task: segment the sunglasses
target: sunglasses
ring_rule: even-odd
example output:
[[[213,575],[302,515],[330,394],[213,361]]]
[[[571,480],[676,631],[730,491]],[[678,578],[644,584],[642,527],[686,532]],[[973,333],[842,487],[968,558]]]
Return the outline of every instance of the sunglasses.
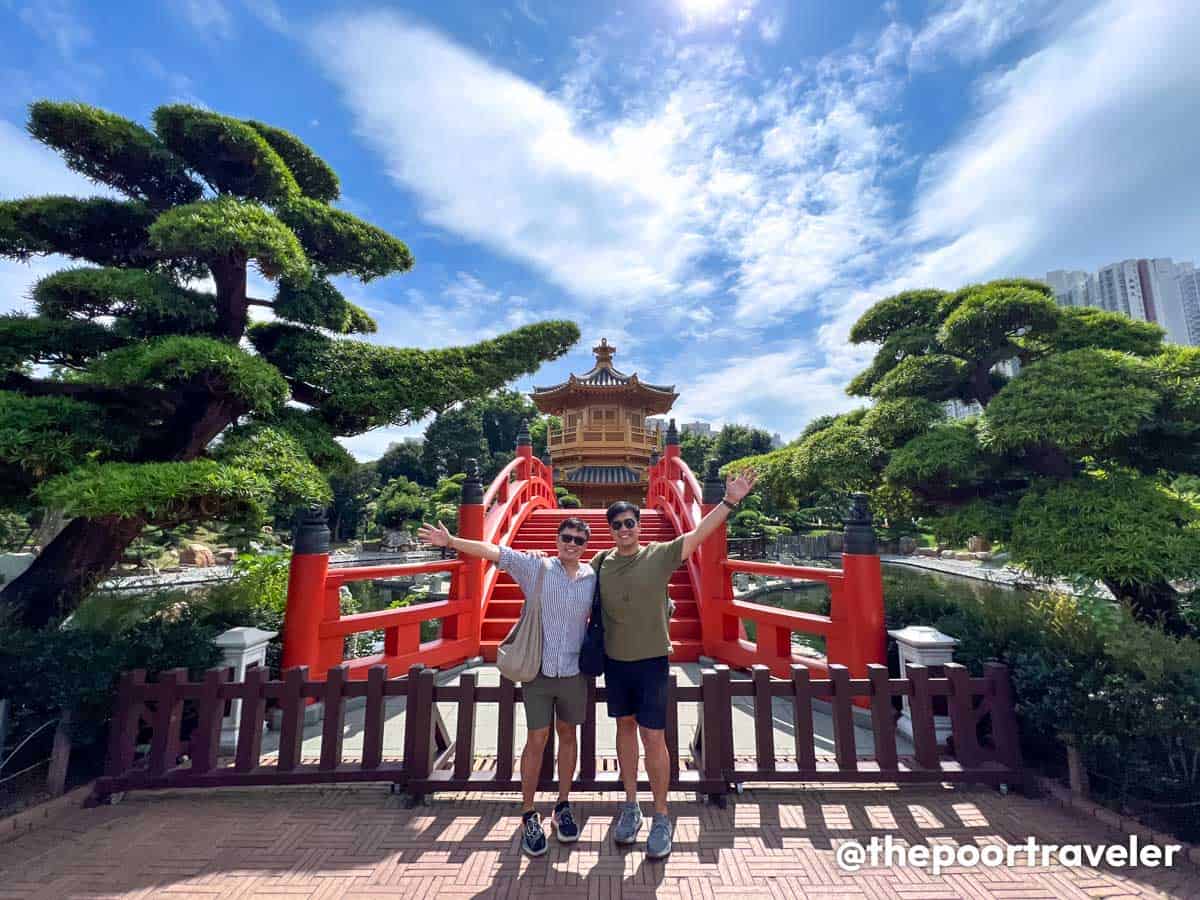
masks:
[[[588,538],[582,536],[563,534],[559,534],[558,537],[565,543],[573,543],[581,547],[585,545],[588,541]]]
[[[638,520],[634,518],[628,518],[623,520],[614,520],[610,526],[613,531],[619,531],[623,528],[631,530],[637,527],[638,523]]]

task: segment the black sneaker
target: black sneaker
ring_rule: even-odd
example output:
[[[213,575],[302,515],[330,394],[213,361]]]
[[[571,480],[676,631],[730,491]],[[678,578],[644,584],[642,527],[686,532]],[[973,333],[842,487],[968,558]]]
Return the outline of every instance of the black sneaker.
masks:
[[[522,848],[525,853],[533,857],[545,854],[548,848],[546,837],[538,814],[534,812],[525,816],[523,820]]]
[[[571,843],[577,841],[579,837],[579,828],[573,819],[571,811],[568,803],[562,802],[556,807],[552,818],[552,822],[557,840],[563,843]]]

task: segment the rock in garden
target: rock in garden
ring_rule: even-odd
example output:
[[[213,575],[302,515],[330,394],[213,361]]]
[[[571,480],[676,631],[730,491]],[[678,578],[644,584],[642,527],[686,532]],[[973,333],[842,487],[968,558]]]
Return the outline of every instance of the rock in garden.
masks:
[[[917,544],[914,538],[905,536],[900,538],[898,542],[898,549],[901,555],[911,555],[917,550]]]
[[[179,565],[189,565],[201,567],[215,565],[216,561],[212,550],[202,544],[192,544],[181,550],[179,554]]]
[[[836,532],[830,532],[826,537],[828,549],[832,552],[841,552],[843,548],[843,534]]]
[[[969,537],[967,547],[969,551],[974,553],[990,551],[992,546],[990,541],[983,537],[977,535]]]
[[[935,548],[927,547],[917,547],[914,552],[916,556],[932,558],[937,558],[941,552]]]
[[[236,561],[238,554],[236,548],[219,548],[215,553],[215,557],[219,563],[228,564]]]

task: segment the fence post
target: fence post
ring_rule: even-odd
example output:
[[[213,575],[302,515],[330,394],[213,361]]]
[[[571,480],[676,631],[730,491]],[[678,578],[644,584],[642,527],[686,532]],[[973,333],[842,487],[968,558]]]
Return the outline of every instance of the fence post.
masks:
[[[484,574],[484,560],[464,554],[459,556],[463,567],[458,578],[461,593],[459,599],[466,601],[467,611],[458,615],[456,624],[451,627],[451,633],[446,633],[446,623],[443,623],[443,638],[469,641],[466,653],[468,657],[477,655],[480,648]],[[463,484],[459,513],[458,536],[468,540],[481,541],[484,537],[484,525],[483,490],[477,460],[467,458],[464,467],[467,477]]]
[[[872,663],[886,665],[886,641],[881,566],[866,493],[855,493],[844,531],[843,562],[844,583],[840,598],[831,613],[842,629],[845,658],[829,661],[847,666],[852,677],[865,678],[868,674],[867,666]],[[858,705],[866,706],[865,698],[856,698]]]
[[[726,600],[724,563],[727,557],[727,526],[723,521],[705,540],[700,549],[701,596],[697,597],[701,627],[703,653],[712,658],[719,658],[719,644],[722,637],[722,617]],[[705,516],[723,500],[725,487],[719,476],[717,459],[709,459],[706,465],[701,502],[701,517]]]
[[[320,631],[325,605],[325,584],[328,568],[330,545],[330,534],[323,509],[315,507],[308,510],[298,524],[294,539],[283,628],[283,647],[281,668],[285,670],[300,666],[310,667],[319,677],[323,677]]]

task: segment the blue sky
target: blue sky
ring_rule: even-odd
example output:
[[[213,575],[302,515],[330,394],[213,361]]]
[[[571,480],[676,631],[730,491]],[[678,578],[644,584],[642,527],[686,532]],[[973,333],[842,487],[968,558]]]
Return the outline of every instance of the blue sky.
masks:
[[[0,197],[95,190],[22,133],[27,103],[41,97],[83,100],[144,122],[161,102],[189,102],[285,127],[304,139],[340,172],[344,207],[408,241],[417,262],[412,272],[366,285],[343,281],[347,294],[376,315],[381,343],[429,348],[473,341],[543,318],[574,318],[584,337],[569,355],[515,384],[524,391],[586,369],[601,335],[617,346],[617,367],[678,388],[677,417],[755,424],[792,438],[814,416],[859,405],[842,390],[872,351],[847,344],[848,327],[872,302],[898,290],[1101,265],[1132,256],[1199,256],[1200,21],[1190,0],[892,0],[634,0],[627,2],[302,3],[181,0],[141,4],[0,0]],[[0,309],[23,308],[29,284],[62,263],[40,259],[29,265],[0,260]],[[347,442],[359,458],[372,458],[410,428],[380,430]]]

